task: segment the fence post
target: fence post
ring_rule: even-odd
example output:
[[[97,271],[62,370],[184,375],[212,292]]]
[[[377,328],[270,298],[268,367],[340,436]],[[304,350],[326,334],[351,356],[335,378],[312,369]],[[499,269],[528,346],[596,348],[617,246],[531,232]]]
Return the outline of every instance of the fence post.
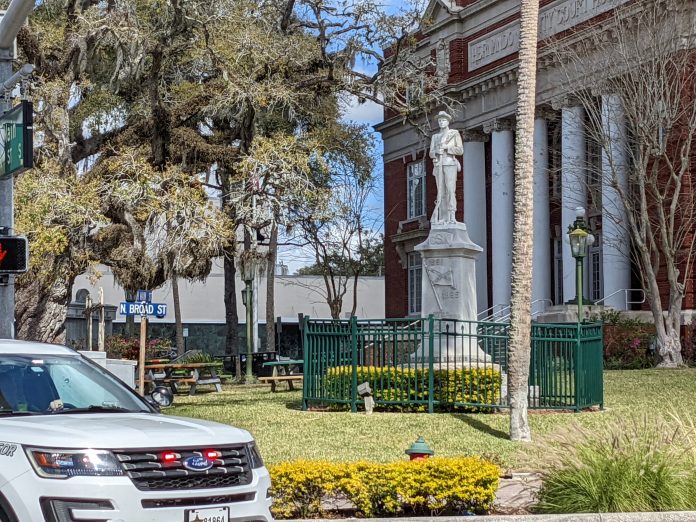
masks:
[[[301,329],[301,340],[302,346],[301,346],[303,358],[303,370],[304,374],[303,383],[303,391],[302,410],[307,412],[308,406],[308,398],[309,394],[308,391],[312,389],[312,385],[311,381],[313,373],[312,371],[309,353],[308,334],[309,316],[304,316],[300,318],[299,326]]]
[[[430,314],[428,317],[429,327],[429,338],[428,355],[429,353],[428,362],[428,412],[433,414],[434,410],[434,338],[434,315]]]
[[[358,387],[357,378],[357,318],[353,315],[350,320],[351,328],[351,337],[352,359],[352,372],[351,395],[351,412],[357,412],[357,385]]]
[[[580,409],[579,405],[580,401],[581,372],[580,363],[581,359],[580,355],[582,326],[580,322],[577,323],[575,346],[574,363],[575,377],[575,402],[574,407],[575,413],[579,413]]]

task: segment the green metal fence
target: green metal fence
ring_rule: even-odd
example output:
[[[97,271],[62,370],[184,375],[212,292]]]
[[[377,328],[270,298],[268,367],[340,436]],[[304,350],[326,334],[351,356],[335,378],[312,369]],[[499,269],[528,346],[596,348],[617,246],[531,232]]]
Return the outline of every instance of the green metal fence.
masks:
[[[432,412],[438,409],[464,408],[474,412],[507,407],[507,381],[509,324],[493,322],[468,322],[431,317],[420,319],[340,320],[313,320],[307,317],[303,327],[304,359],[303,408],[308,408],[312,404],[343,404],[356,411],[362,400],[358,393],[358,385],[368,382],[376,405],[414,407]],[[529,386],[529,407],[533,409],[549,409],[578,410],[596,405],[603,406],[603,339],[601,323],[565,324],[533,323]]]

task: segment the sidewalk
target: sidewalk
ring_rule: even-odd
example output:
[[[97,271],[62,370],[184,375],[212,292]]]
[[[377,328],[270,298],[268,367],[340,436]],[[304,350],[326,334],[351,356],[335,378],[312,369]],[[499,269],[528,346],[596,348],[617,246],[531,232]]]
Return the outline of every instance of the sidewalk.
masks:
[[[412,517],[407,517],[360,519],[355,518],[341,519],[302,519],[292,520],[286,522],[338,522],[339,520],[359,522],[518,522],[696,522],[696,512],[625,513],[542,515],[518,514],[529,512],[534,502],[534,497],[541,485],[541,479],[537,474],[514,474],[509,478],[502,478],[496,494],[493,510],[494,515],[474,516]]]
[[[541,478],[537,474],[529,473],[522,474],[514,474],[509,478],[502,478],[496,493],[496,498],[493,505],[493,514],[513,514],[529,513],[534,503],[535,496],[542,484]]]
[[[383,522],[387,521],[400,522],[696,522],[696,512],[665,512],[663,513],[628,513],[594,514],[550,515],[479,516],[461,517],[426,517],[367,519],[348,519],[357,522]],[[337,522],[337,519],[311,519],[305,520],[299,519],[287,522]]]

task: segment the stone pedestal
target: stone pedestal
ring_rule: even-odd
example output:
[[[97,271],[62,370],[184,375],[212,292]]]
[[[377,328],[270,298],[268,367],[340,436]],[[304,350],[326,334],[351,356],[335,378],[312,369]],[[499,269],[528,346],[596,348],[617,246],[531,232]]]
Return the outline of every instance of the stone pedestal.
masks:
[[[452,363],[464,366],[476,366],[476,363],[485,363],[490,361],[490,357],[479,348],[476,335],[477,307],[476,278],[476,257],[484,250],[470,240],[466,225],[462,223],[432,224],[428,239],[414,248],[422,254],[422,317],[427,318],[430,314],[440,319],[450,319],[454,321],[436,321],[436,330],[434,334],[433,362],[439,365]],[[413,356],[418,360],[428,361],[429,357],[428,343],[424,343]]]

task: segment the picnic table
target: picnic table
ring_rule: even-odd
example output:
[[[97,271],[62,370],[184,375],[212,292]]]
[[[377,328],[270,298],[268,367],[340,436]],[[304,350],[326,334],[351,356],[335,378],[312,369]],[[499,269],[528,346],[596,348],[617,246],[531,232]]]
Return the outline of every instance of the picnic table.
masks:
[[[198,385],[214,385],[218,392],[222,391],[221,380],[217,373],[218,363],[183,363],[164,363],[146,364],[145,367],[146,380],[156,385],[167,385],[171,388],[173,393],[178,393],[178,385],[185,384],[189,385],[189,395],[195,395]]]
[[[298,381],[303,382],[303,376],[301,371],[304,360],[286,359],[287,360],[270,361],[263,364],[263,366],[272,368],[272,376],[259,377],[259,381],[263,383],[270,383],[272,392],[276,391],[277,382],[287,382],[289,391],[294,390],[293,382]]]

